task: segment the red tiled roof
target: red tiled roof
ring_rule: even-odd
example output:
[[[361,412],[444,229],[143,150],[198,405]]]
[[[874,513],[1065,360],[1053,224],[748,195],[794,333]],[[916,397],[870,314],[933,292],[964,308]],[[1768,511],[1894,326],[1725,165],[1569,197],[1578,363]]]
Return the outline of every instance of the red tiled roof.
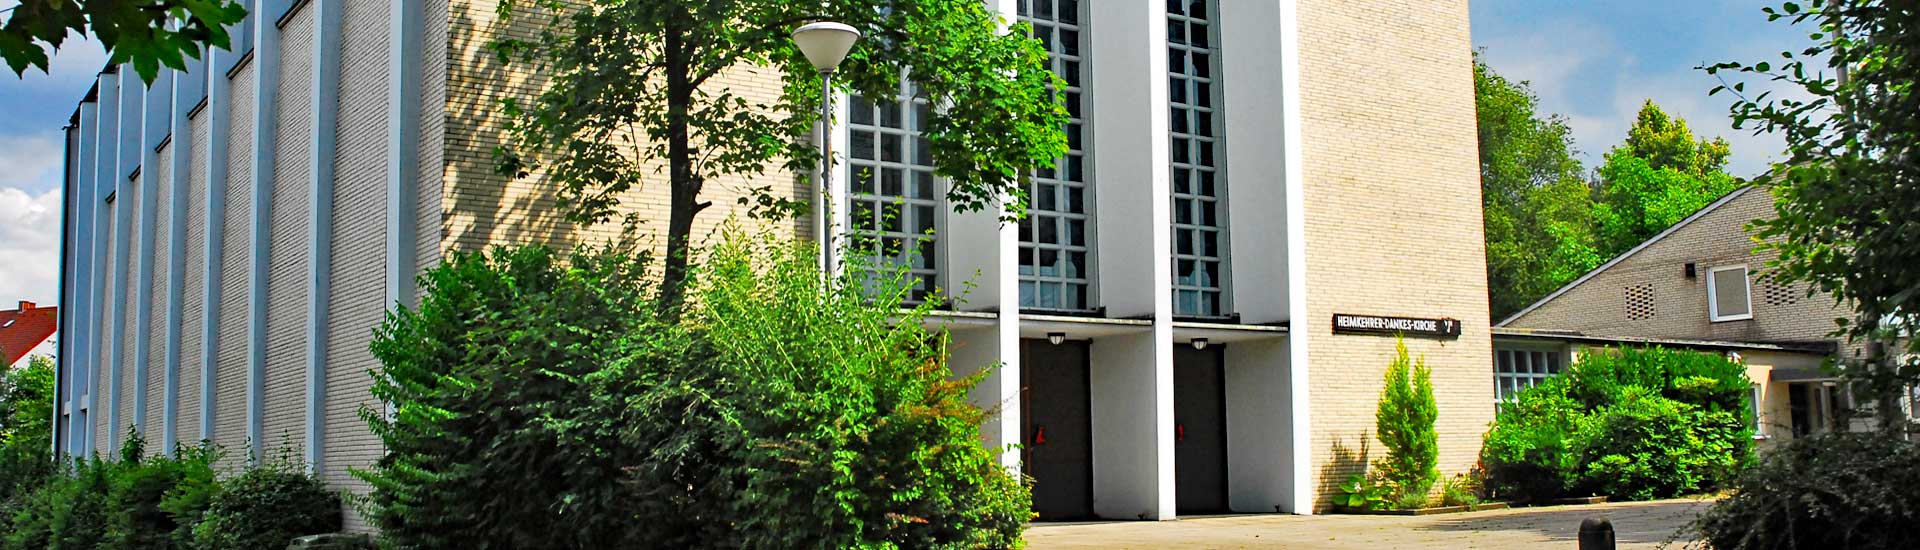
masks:
[[[57,307],[37,307],[31,302],[21,302],[18,310],[0,310],[0,360],[0,370],[15,363],[53,334],[57,328]]]

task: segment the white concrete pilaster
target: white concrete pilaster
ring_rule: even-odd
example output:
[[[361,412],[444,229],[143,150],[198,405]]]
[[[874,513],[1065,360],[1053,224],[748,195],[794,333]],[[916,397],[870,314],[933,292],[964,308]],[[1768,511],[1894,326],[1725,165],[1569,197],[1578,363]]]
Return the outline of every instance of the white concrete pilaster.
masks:
[[[417,224],[416,209],[418,202],[416,187],[419,175],[417,146],[420,138],[420,64],[423,9],[420,2],[404,0],[390,0],[387,157],[388,163],[386,295],[388,307],[413,305],[415,299],[416,243]]]
[[[131,252],[135,236],[132,232],[133,214],[141,205],[129,176],[138,163],[142,120],[143,88],[131,66],[121,66],[120,71],[122,78],[113,169],[107,174],[113,186],[115,199],[113,229],[114,255],[111,294],[111,338],[108,353],[111,358],[104,366],[110,371],[106,453],[112,455],[120,449],[126,437],[120,414],[122,397],[128,391],[127,372],[131,364],[126,356],[125,340],[127,327],[126,308],[131,307],[129,286],[132,282],[128,267],[130,262],[138,258]]]
[[[308,9],[316,10],[316,36],[313,55],[316,74],[312,91],[313,115],[310,171],[312,175],[309,259],[311,289],[308,295],[307,357],[305,459],[311,470],[319,472],[324,458],[326,382],[327,367],[326,342],[328,319],[328,301],[331,294],[331,248],[337,128],[338,94],[340,67],[341,6],[339,0],[313,0]]]
[[[230,153],[230,110],[231,79],[219,67],[232,66],[228,59],[243,54],[210,48],[208,54],[207,106],[201,116],[207,117],[208,139],[203,155],[195,161],[206,163],[207,181],[204,198],[206,202],[205,244],[202,287],[201,292],[203,320],[197,329],[201,331],[200,385],[199,436],[202,441],[213,441],[216,409],[216,378],[218,362],[218,332],[221,321],[220,296],[222,287],[225,214],[229,173],[226,160]]]
[[[1153,324],[1151,331],[1094,339],[1090,346],[1094,456],[1094,505],[1096,515],[1114,518],[1172,519],[1175,514],[1172,379],[1172,351],[1170,168],[1165,5],[1158,2],[1113,2],[1088,11],[1091,55],[1087,90],[1092,96],[1090,134],[1098,149],[1092,156],[1096,178],[1095,209],[1100,223],[1095,272],[1099,278],[1101,302],[1110,317],[1149,319]]]
[[[163,69],[157,74],[154,83],[146,86],[141,106],[141,130],[138,143],[142,180],[139,190],[139,217],[137,259],[138,263],[137,280],[130,305],[135,308],[134,335],[135,348],[131,358],[134,379],[132,401],[132,426],[148,439],[153,436],[147,415],[151,348],[152,298],[154,291],[155,236],[156,230],[153,214],[158,206],[158,195],[153,182],[171,167],[158,166],[157,146],[159,138],[153,137],[171,126],[171,99],[173,70]],[[170,437],[162,435],[160,443]]]
[[[264,448],[264,414],[269,264],[271,208],[274,176],[277,164],[276,140],[279,133],[275,103],[279,86],[280,30],[274,21],[266,17],[252,17],[256,42],[253,57],[255,76],[253,123],[254,129],[251,150],[253,157],[249,237],[250,241],[247,348],[248,383],[247,396],[247,433],[250,460],[261,460]]]

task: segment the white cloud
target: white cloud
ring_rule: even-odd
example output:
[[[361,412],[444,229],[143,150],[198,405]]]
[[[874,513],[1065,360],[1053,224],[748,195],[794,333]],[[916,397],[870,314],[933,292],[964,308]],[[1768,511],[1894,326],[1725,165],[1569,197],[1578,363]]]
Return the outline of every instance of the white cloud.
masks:
[[[1651,99],[1670,114],[1686,119],[1697,136],[1726,138],[1733,153],[1728,170],[1736,176],[1749,177],[1763,172],[1784,147],[1781,139],[1772,135],[1753,135],[1750,129],[1734,130],[1727,108],[1732,98],[1724,94],[1708,97],[1707,92],[1719,82],[1714,77],[1692,68],[1696,63],[1665,60],[1658,66],[1643,62],[1599,25],[1568,20],[1542,22],[1521,34],[1493,36],[1481,42],[1488,64],[1505,77],[1528,82],[1540,99],[1541,114],[1556,113],[1565,116],[1579,150],[1590,168],[1597,168],[1605,152],[1622,141],[1645,99]],[[1724,44],[1724,52],[1709,53],[1747,59],[1754,53],[1780,49],[1779,45],[1756,40],[1749,44]]]
[[[61,191],[58,187],[33,196],[13,186],[0,187],[0,307],[10,308],[18,299],[48,304],[56,303],[58,298],[59,257],[61,234]]]
[[[60,187],[61,170],[65,152],[61,133],[57,131],[47,131],[29,135],[0,135],[0,186],[22,190],[31,193]]]

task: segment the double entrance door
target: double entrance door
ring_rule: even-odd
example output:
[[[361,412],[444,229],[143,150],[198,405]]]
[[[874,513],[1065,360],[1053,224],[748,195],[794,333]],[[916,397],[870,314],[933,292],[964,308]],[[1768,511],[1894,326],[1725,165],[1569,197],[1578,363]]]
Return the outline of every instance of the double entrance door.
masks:
[[[1087,341],[1069,341],[1056,345],[1040,340],[1022,340],[1021,365],[1022,468],[1033,481],[1033,509],[1042,521],[1093,518],[1093,439],[1090,380],[1093,368]],[[1227,512],[1227,446],[1223,350],[1217,346],[1203,351],[1181,346],[1175,348],[1173,369],[1175,482],[1176,512],[1182,515]],[[1115,403],[1121,406],[1151,407],[1151,403]]]

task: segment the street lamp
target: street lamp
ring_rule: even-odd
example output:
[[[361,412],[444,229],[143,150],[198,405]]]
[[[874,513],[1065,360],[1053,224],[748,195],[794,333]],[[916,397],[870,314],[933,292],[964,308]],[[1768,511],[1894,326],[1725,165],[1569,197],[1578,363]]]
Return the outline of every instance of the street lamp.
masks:
[[[860,37],[859,31],[851,26],[837,22],[823,21],[800,26],[792,34],[793,40],[810,63],[818,70],[821,80],[821,135],[820,192],[816,194],[814,230],[821,243],[820,267],[823,277],[831,278],[833,267],[834,242],[830,235],[830,176],[832,165],[831,147],[832,127],[832,94],[830,86],[832,74]]]

